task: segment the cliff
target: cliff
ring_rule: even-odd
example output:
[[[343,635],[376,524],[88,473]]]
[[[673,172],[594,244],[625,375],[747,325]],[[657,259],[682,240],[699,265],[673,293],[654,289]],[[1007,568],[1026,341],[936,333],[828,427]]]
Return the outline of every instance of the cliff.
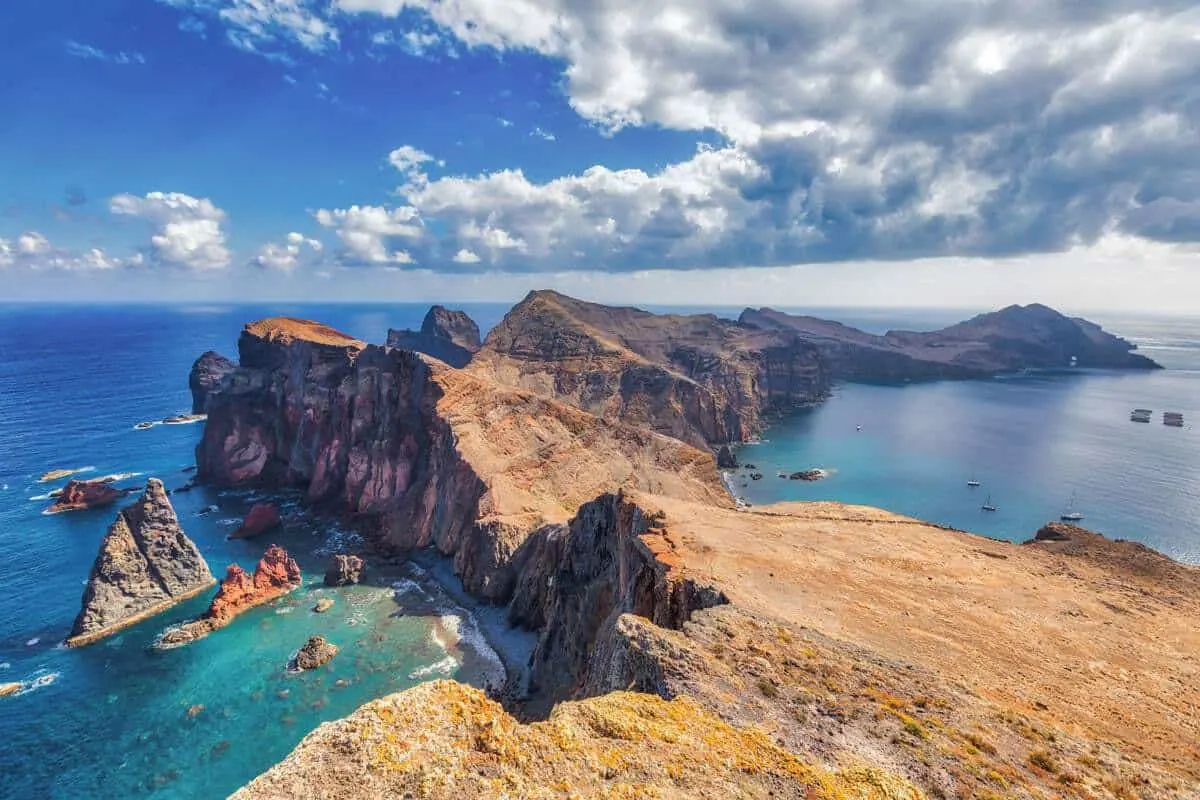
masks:
[[[229,624],[237,616],[254,607],[275,599],[291,591],[303,582],[298,563],[281,547],[271,544],[257,564],[253,576],[236,564],[230,565],[209,607],[201,617],[165,631],[159,640],[158,647],[172,647],[189,643]]]
[[[302,487],[312,502],[352,511],[386,548],[434,547],[451,558],[468,591],[507,607],[511,621],[538,630],[527,697],[512,698],[533,724],[521,726],[463,687],[415,690],[385,699],[310,735],[291,758],[246,789],[248,798],[324,792],[329,797],[487,795],[500,785],[516,796],[637,796],[720,795],[730,776],[728,759],[703,756],[718,744],[679,738],[679,728],[654,728],[661,716],[677,714],[685,732],[723,725],[720,739],[769,730],[769,743],[812,771],[865,763],[875,766],[844,796],[887,797],[910,782],[932,796],[1050,798],[1078,790],[1097,797],[1172,798],[1200,781],[1195,675],[1200,644],[1200,609],[1194,568],[1130,570],[1118,543],[1088,540],[1088,556],[1055,542],[1022,547],[962,534],[872,509],[830,504],[790,504],[737,511],[722,488],[711,452],[501,381],[486,345],[464,371],[404,350],[351,344],[315,324],[310,335],[293,321],[286,339],[271,336],[275,322],[249,325],[241,343],[241,364],[212,399],[197,462],[203,477],[219,484]],[[813,789],[799,773],[780,774],[756,761],[738,766],[737,779],[784,797],[806,797]],[[696,757],[675,767],[670,752],[638,730],[662,730]],[[562,714],[574,734],[552,741],[535,737]],[[525,753],[535,753],[502,763],[492,756]],[[652,695],[625,702],[627,689]],[[604,721],[586,729],[577,715]],[[647,753],[635,766],[625,754]]]
[[[750,439],[763,430],[763,416],[819,401],[828,394],[829,380],[815,348],[787,331],[761,331],[710,315],[657,315],[634,308],[615,308],[579,301],[551,291],[536,291],[515,306],[488,336],[470,364],[471,371],[501,383],[520,386],[576,406],[605,419],[618,420],[677,438],[698,447]]]
[[[405,330],[389,330],[387,336],[387,346],[423,353],[458,368],[465,367],[481,344],[478,326],[465,312],[447,309],[438,305],[430,307],[419,331]]]
[[[744,310],[738,321],[754,329],[791,332],[816,347],[835,378],[863,382],[894,382],[948,378],[974,378],[1027,369],[1049,369],[1071,367],[1073,357],[1077,366],[1131,369],[1158,369],[1157,363],[1132,351],[1136,348],[1127,341],[1104,331],[1097,325],[1084,319],[1068,317],[1046,306],[1035,304],[1024,306],[1012,306],[933,332],[890,331],[883,336],[873,335],[838,323],[807,316],[796,316],[766,308]]]
[[[86,645],[156,614],[211,587],[216,582],[199,550],[182,529],[160,480],[151,478],[139,500],[121,511],[103,539],[82,598],[82,607],[66,642],[69,647]]]
[[[292,320],[287,341],[270,336],[276,324],[268,320],[247,327],[239,343],[240,365],[209,403],[209,419],[197,451],[198,479],[220,485],[304,488],[310,502],[370,516],[383,544],[399,549],[434,547],[455,559],[455,568],[469,590],[489,599],[507,600],[514,578],[514,558],[530,533],[543,525],[566,522],[584,502],[619,487],[661,491],[729,506],[710,453],[633,426],[602,420],[571,406],[521,389],[501,385],[404,350],[362,345],[328,348],[328,332],[314,326],[311,338]]]

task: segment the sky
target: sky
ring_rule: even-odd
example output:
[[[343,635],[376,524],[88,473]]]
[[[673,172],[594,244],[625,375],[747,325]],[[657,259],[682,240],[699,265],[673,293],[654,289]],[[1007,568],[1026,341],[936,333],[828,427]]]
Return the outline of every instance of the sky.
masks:
[[[1200,312],[1200,6],[1187,0],[480,0],[40,0],[4,8],[0,42],[0,300],[133,301],[321,300],[508,301],[545,286],[603,302],[987,307],[1034,300],[1066,308]]]

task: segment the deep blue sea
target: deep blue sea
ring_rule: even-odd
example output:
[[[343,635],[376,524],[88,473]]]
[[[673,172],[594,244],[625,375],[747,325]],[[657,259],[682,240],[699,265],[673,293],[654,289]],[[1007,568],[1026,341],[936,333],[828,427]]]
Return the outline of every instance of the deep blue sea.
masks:
[[[220,798],[276,762],[320,722],[345,715],[367,700],[446,673],[465,676],[464,653],[447,644],[445,608],[426,608],[393,590],[394,576],[381,572],[367,586],[330,590],[319,584],[328,552],[355,544],[335,520],[306,520],[288,500],[285,532],[275,538],[301,560],[306,586],[280,601],[257,609],[194,645],[162,653],[147,648],[163,627],[203,611],[206,595],[91,647],[71,651],[59,646],[73,621],[95,552],[116,508],[44,517],[45,493],[64,482],[37,482],[50,469],[89,467],[85,476],[138,472],[119,485],[134,486],[153,474],[173,488],[186,482],[199,425],[134,427],[190,408],[187,374],[194,357],[210,348],[232,355],[243,323],[272,313],[313,317],[369,341],[382,341],[388,327],[417,327],[426,306],[280,306],[263,307],[0,307],[0,682],[21,681],[27,690],[0,701],[0,798]],[[772,426],[763,443],[740,450],[766,477],[732,483],[750,501],[833,499],[874,505],[994,536],[1022,540],[1060,513],[1073,492],[1090,528],[1148,544],[1179,559],[1200,562],[1200,341],[1200,319],[1113,318],[1095,317],[1171,369],[1153,373],[1081,372],[899,387],[841,386],[830,402]],[[256,498],[200,489],[173,497],[181,521],[218,575],[231,560],[251,568],[268,541],[225,541],[226,532]],[[817,313],[875,331],[937,327],[970,315],[963,311],[821,310]],[[313,633],[323,633],[343,651],[321,671],[290,676],[284,668],[291,654]],[[1184,411],[1189,426],[1181,430],[1129,422],[1130,408]],[[834,471],[825,481],[809,484],[778,479],[775,473],[819,466]],[[506,305],[463,305],[485,331],[502,317]],[[325,594],[337,600],[332,611],[316,616],[308,609]],[[990,514],[978,508],[989,493],[998,510]],[[984,484],[973,491],[964,484],[973,475]]]

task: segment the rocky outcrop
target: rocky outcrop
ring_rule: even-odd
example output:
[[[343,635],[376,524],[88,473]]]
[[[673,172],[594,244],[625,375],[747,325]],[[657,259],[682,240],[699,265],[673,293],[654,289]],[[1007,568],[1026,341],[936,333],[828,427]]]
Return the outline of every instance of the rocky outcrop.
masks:
[[[858,767],[835,771],[812,765],[780,747],[764,731],[736,729],[686,698],[668,701],[649,695],[620,692],[582,702],[561,704],[547,720],[523,725],[479,690],[449,681],[434,681],[369,703],[345,719],[325,724],[305,739],[289,758],[232,796],[232,800],[276,800],[299,797],[354,799],[410,797],[428,800],[504,797],[662,798],[666,800],[737,797],[818,800],[921,800],[922,794],[909,783],[882,770]]]
[[[464,367],[480,347],[480,333],[477,325],[464,311],[446,309],[438,304],[430,308],[419,331],[405,330],[388,330],[387,346],[423,353],[458,368]]]
[[[6,682],[4,683],[0,683],[0,697],[3,697],[15,694],[22,690],[25,686],[19,682]]]
[[[327,641],[324,637],[318,635],[310,637],[297,653],[293,660],[292,668],[301,671],[316,669],[331,660],[337,655],[339,648],[334,644]]]
[[[196,453],[200,479],[219,485],[303,488],[310,502],[369,517],[382,546],[403,550],[432,546],[451,557],[468,590],[499,603],[509,598],[515,576],[513,558],[527,536],[544,522],[565,522],[579,505],[617,487],[655,489],[730,504],[718,479],[712,455],[641,429],[601,420],[574,407],[465,373],[405,350],[350,344],[318,325],[308,334],[297,321],[263,321],[247,327],[239,342],[240,364],[231,381],[209,401],[209,419]]]
[[[126,495],[126,492],[115,487],[112,477],[90,480],[70,480],[58,495],[54,503],[42,513],[51,514],[107,507]]]
[[[750,439],[762,430],[765,416],[824,399],[830,383],[815,348],[787,331],[761,331],[711,315],[657,315],[633,308],[615,308],[579,301],[551,291],[530,292],[489,335],[469,367],[474,372],[568,402],[605,419],[618,420],[677,438],[698,447]]]
[[[736,456],[728,445],[722,445],[719,449],[717,455],[717,465],[719,469],[737,469],[739,465]]]
[[[82,606],[66,642],[68,646],[86,645],[161,612],[182,601],[208,589],[216,582],[200,552],[181,527],[161,481],[151,478],[139,500],[121,511],[103,539],[83,595]]]
[[[209,608],[200,618],[165,631],[160,638],[158,647],[171,647],[189,643],[227,625],[237,616],[249,609],[275,599],[291,591],[302,583],[302,576],[297,563],[282,547],[271,545],[257,565],[252,576],[237,564],[230,565],[218,591]]]
[[[261,503],[253,505],[241,524],[229,538],[237,539],[254,538],[281,526],[282,521],[277,507],[271,503]]]
[[[663,628],[678,629],[695,611],[728,602],[720,590],[683,575],[664,515],[650,512],[620,494],[606,495],[583,505],[568,526],[544,528],[527,541],[528,558],[520,558],[520,581],[510,603],[510,621],[543,632],[531,659],[530,690],[541,708],[567,698],[600,694],[627,686],[632,677],[593,655],[608,647],[618,620],[624,613],[640,616]]]
[[[332,557],[324,578],[325,586],[342,586],[360,583],[364,579],[365,563],[363,559],[355,555],[337,554]]]
[[[213,351],[207,351],[194,362],[189,375],[189,386],[193,397],[192,414],[206,414],[208,396],[219,389],[224,378],[233,372],[236,366],[231,360]]]
[[[796,316],[766,308],[744,310],[738,322],[755,329],[791,332],[817,348],[834,378],[851,381],[888,383],[947,378],[975,378],[1028,369],[1066,368],[1071,366],[1140,369],[1158,369],[1157,363],[1137,353],[1128,341],[1103,331],[1097,324],[1078,318],[1069,318],[1046,306],[1036,304],[1024,306],[1012,306],[933,332],[890,331],[884,335],[874,335],[834,322],[806,316]]]
[[[334,607],[334,601],[332,598],[324,597],[319,599],[312,609],[314,613],[323,613]]]

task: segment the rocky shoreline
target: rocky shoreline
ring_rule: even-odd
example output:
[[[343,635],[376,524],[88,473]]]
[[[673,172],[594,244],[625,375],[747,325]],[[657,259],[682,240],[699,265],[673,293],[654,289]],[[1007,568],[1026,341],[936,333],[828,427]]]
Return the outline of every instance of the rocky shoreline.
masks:
[[[239,797],[292,796],[286,792],[326,786],[318,768],[366,770],[372,785],[342,785],[336,797],[368,797],[372,792],[443,796],[421,788],[486,785],[489,776],[505,775],[509,786],[545,787],[552,780],[587,792],[625,781],[671,797],[765,779],[782,797],[841,796],[816,792],[801,776],[864,760],[876,767],[862,772],[837,773],[838,791],[860,797],[985,796],[999,790],[1048,798],[1070,773],[1071,783],[1094,787],[1140,774],[1145,798],[1167,798],[1173,781],[1200,778],[1176,745],[1194,695],[1178,691],[1186,663],[1150,644],[1162,637],[1195,637],[1199,571],[1152,564],[1127,573],[1132,558],[1100,555],[1113,547],[1015,546],[839,503],[785,504],[753,509],[730,501],[711,446],[756,436],[767,412],[819,399],[837,373],[822,346],[796,330],[752,330],[713,317],[664,317],[533,292],[484,341],[463,369],[405,349],[367,345],[303,319],[262,320],[242,332],[239,362],[203,395],[209,419],[197,456],[200,478],[218,486],[301,489],[312,506],[343,510],[361,520],[382,552],[444,558],[435,568],[462,581],[457,590],[497,609],[485,625],[507,666],[522,661],[506,632],[531,631],[524,672],[501,695],[523,718],[604,720],[600,728],[578,727],[572,745],[588,753],[615,737],[657,746],[646,733],[686,709],[688,730],[769,728],[791,771],[776,772],[769,759],[739,766],[699,757],[674,773],[665,761],[653,777],[630,761],[603,768],[543,772],[527,760],[482,761],[471,753],[518,753],[522,737],[537,736],[464,690],[418,687],[314,733],[281,765],[248,786]],[[1063,342],[1035,338],[1084,335],[1098,353],[1129,353],[1093,328],[1036,308],[973,321],[936,341],[964,343],[961,352],[998,353],[995,331],[1036,318],[1034,344],[1058,359]],[[1132,690],[1144,694],[1136,703],[1107,694],[1056,654],[1086,650],[1093,663],[1120,663],[1131,647],[1167,678]],[[362,741],[418,738],[433,767],[387,756]],[[1150,610],[1135,625],[1116,598],[1139,586]],[[550,762],[565,765],[563,744],[538,746]],[[644,699],[610,713],[630,689]],[[1114,713],[1137,735],[1105,726]],[[439,728],[437,715],[455,714],[457,728]],[[1046,608],[1079,608],[1079,615],[1054,616]],[[1133,742],[1161,742],[1151,755]],[[417,706],[415,715],[398,717],[393,709]],[[817,470],[796,472],[796,480],[818,478]]]

